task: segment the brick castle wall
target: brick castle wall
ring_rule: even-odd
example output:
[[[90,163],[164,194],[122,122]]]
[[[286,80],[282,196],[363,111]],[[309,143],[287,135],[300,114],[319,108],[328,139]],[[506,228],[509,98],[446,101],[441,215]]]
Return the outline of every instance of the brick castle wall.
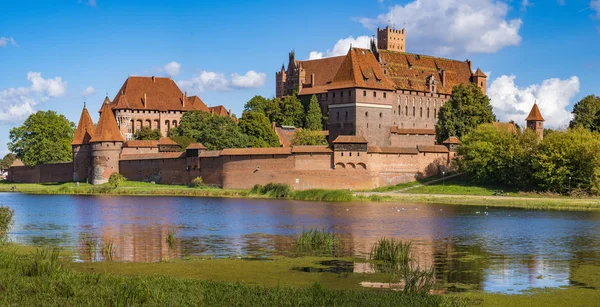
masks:
[[[66,182],[72,181],[73,177],[73,162],[67,162],[65,163],[41,164],[34,166],[19,166],[10,168],[8,177],[9,181],[21,183],[43,183]]]

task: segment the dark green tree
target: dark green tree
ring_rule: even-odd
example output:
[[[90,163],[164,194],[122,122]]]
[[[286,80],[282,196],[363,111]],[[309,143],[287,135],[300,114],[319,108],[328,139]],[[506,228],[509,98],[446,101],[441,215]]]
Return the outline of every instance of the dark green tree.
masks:
[[[452,96],[440,109],[438,115],[438,122],[436,126],[437,142],[441,143],[449,137],[454,136],[460,138],[473,130],[481,124],[494,122],[496,118],[492,111],[492,107],[489,98],[481,92],[481,91],[475,84],[463,85],[462,84],[453,88]]]
[[[225,148],[243,148],[248,147],[249,140],[247,135],[243,134],[234,120],[227,116],[211,115],[202,111],[190,111],[182,114],[180,125],[175,129],[171,130],[171,135],[176,136],[186,136],[197,142],[201,143],[210,150],[221,150]]]
[[[305,128],[309,130],[318,131],[324,130],[322,124],[323,118],[321,108],[318,101],[316,96],[312,94],[306,115]]]
[[[11,168],[10,167],[16,159],[16,155],[12,153],[9,153],[5,155],[1,161],[0,159],[0,170],[5,170],[9,168]]]
[[[265,114],[267,114],[267,110],[270,106],[271,102],[271,100],[261,96],[257,95],[258,96],[255,96],[247,102],[244,106],[244,112],[255,111],[261,112]]]
[[[584,98],[575,104],[573,110],[573,119],[570,123],[569,128],[576,128],[581,127],[593,131],[600,131],[600,97],[589,95]]]
[[[54,111],[38,111],[27,118],[21,126],[10,129],[8,148],[12,152],[26,165],[30,166],[47,163],[66,162],[72,160],[72,152],[71,143],[73,139],[75,130],[75,124],[71,122],[63,115],[59,115]]]
[[[292,141],[292,145],[297,145],[295,146],[304,145],[328,145],[326,137],[322,135],[320,131],[314,131],[303,129],[304,130],[297,131]]]
[[[305,119],[304,108],[300,100],[294,95],[289,96],[285,96],[282,100],[278,101],[280,113],[278,114],[273,114],[276,124],[288,126],[303,127],[304,119]]]
[[[249,136],[249,143],[250,147],[258,148],[263,147],[279,147],[279,141],[277,135],[273,130],[269,120],[264,113],[257,111],[245,111],[243,114],[239,122],[240,131]]]
[[[146,126],[135,132],[134,137],[137,140],[158,140],[161,138],[161,134],[159,130],[155,130],[150,128]]]

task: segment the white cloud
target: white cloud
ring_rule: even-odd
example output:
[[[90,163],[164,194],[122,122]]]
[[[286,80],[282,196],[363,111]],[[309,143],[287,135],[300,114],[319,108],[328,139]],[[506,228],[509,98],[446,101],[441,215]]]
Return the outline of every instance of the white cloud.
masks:
[[[89,6],[96,7],[97,5],[96,0],[89,0],[88,3]]]
[[[499,120],[504,121],[513,120],[520,124],[524,124],[526,116],[528,115],[533,105],[536,101],[545,120],[545,126],[555,128],[567,126],[572,117],[570,110],[567,110],[571,100],[579,92],[580,86],[579,78],[575,76],[565,80],[554,78],[545,80],[540,84],[534,84],[524,88],[519,88],[515,83],[516,76],[512,76],[503,75],[494,80],[487,90],[487,94],[490,98],[495,113]]]
[[[178,63],[174,61],[171,62],[167,64],[163,67],[166,72],[171,76],[173,77],[179,75],[181,67],[182,66]]]
[[[234,87],[241,88],[258,88],[263,86],[266,80],[266,73],[258,73],[253,70],[250,70],[243,76],[236,73],[232,74],[232,78],[231,83]]]
[[[366,27],[373,30],[379,25],[394,24],[398,27],[405,27],[407,31],[407,49],[416,52],[432,53],[436,55],[462,55],[466,53],[493,53],[505,47],[518,45],[522,39],[519,33],[522,23],[521,19],[508,19],[507,15],[510,8],[505,2],[492,0],[415,0],[404,5],[393,5],[387,13],[371,18],[364,17],[356,19]]]
[[[85,97],[92,95],[96,93],[96,91],[92,86],[88,86],[82,93],[82,96]]]
[[[36,111],[35,106],[50,99],[63,96],[66,92],[67,82],[58,77],[46,79],[42,78],[41,73],[37,72],[29,72],[26,79],[31,82],[31,86],[27,87],[9,88],[0,91],[0,122],[5,121],[17,121],[23,119]]]
[[[534,4],[529,0],[522,0],[521,5],[521,10],[526,12],[528,7],[532,7]]]
[[[264,85],[266,78],[266,74],[262,73],[258,73],[252,70],[243,75],[241,75],[234,73],[228,78],[222,73],[203,71],[195,75],[189,80],[181,80],[177,82],[180,87],[187,90],[199,92],[210,91],[229,91],[233,89],[258,88]]]
[[[16,42],[13,37],[0,37],[0,48],[4,48],[10,45],[15,46],[19,46]]]
[[[349,37],[338,40],[332,49],[330,49],[325,52],[312,51],[309,55],[309,59],[311,60],[336,56],[345,55],[348,53],[350,46],[361,48],[370,48],[370,43],[371,37],[367,36],[360,36],[356,38],[349,36]]]
[[[592,0],[590,3],[590,8],[596,12],[596,16],[599,17],[600,17],[600,0]]]

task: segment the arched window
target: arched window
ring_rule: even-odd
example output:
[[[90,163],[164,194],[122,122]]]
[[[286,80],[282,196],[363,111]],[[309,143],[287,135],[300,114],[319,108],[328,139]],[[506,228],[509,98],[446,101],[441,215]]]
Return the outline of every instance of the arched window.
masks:
[[[420,116],[422,119],[423,115],[423,107],[420,107]]]
[[[413,110],[412,114],[413,112],[413,117],[417,116],[416,115],[416,108],[417,107],[413,106]]]
[[[435,107],[434,110],[434,118],[437,118],[437,111]]]
[[[428,106],[427,111],[427,118],[430,118],[430,109]]]
[[[382,117],[382,113],[381,111],[379,115],[380,117],[381,119]]]
[[[365,117],[368,117],[368,112],[365,112]]]
[[[405,108],[405,115],[408,116],[408,105],[406,105]]]

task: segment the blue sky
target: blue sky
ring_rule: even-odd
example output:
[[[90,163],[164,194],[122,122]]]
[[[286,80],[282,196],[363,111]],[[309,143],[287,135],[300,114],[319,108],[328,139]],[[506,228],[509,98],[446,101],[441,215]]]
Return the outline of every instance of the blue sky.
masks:
[[[522,121],[534,101],[538,101],[549,127],[561,127],[568,123],[573,104],[585,95],[600,94],[600,52],[600,0],[594,0],[490,0],[348,1],[304,1],[296,7],[281,1],[168,1],[132,1],[98,0],[14,1],[2,0],[0,7],[0,155],[5,155],[10,128],[20,124],[27,115],[38,110],[55,110],[76,123],[85,97],[96,121],[98,109],[107,91],[111,100],[129,75],[171,75],[189,95],[197,94],[209,105],[224,105],[240,115],[245,102],[255,95],[273,96],[275,73],[287,59],[288,52],[294,48],[299,60],[346,53],[349,44],[362,47],[375,32],[375,27],[389,24],[407,28],[407,52],[470,60],[488,74],[488,93],[499,119]]]

